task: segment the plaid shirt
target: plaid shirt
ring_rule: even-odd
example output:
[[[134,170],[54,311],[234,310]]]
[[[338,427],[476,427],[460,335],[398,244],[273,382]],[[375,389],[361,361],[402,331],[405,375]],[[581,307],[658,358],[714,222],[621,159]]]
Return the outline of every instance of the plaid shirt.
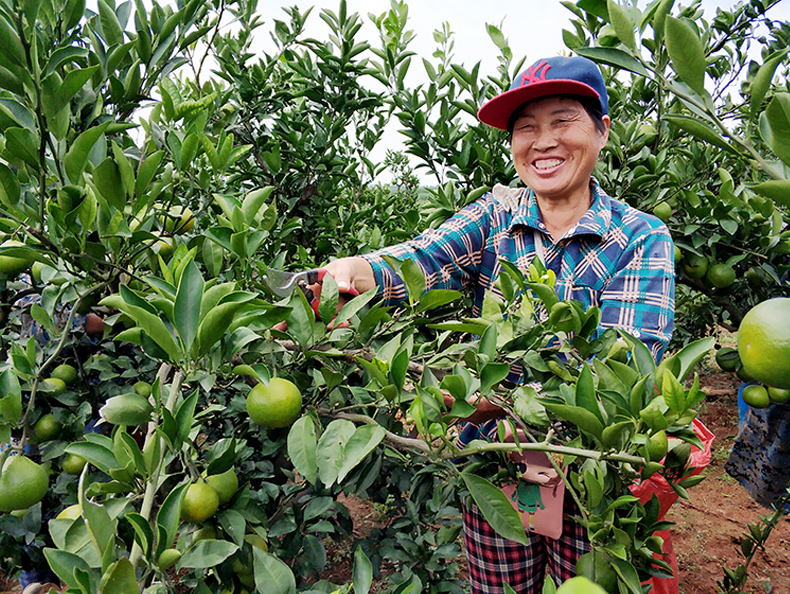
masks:
[[[381,297],[391,304],[407,299],[406,287],[380,256],[387,254],[399,259],[411,258],[419,265],[426,277],[426,288],[460,289],[473,284],[475,289],[474,314],[479,315],[486,290],[501,295],[495,284],[500,268],[499,259],[506,259],[525,271],[536,254],[535,230],[542,238],[546,266],[556,273],[556,292],[561,299],[575,299],[587,306],[598,306],[602,312],[600,331],[613,327],[620,328],[643,341],[658,361],[672,334],[674,314],[674,248],[668,229],[659,219],[635,209],[606,195],[593,177],[591,184],[592,206],[557,243],[546,230],[534,193],[528,189],[514,190],[501,186],[463,209],[436,229],[430,229],[411,241],[365,255],[372,266]]]

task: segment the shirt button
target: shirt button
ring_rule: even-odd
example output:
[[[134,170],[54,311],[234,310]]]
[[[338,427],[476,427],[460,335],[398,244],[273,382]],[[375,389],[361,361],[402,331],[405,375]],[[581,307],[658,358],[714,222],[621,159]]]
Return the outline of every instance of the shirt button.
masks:
[[[546,228],[544,227],[546,226],[542,223],[539,223],[539,227],[542,229]]]
[[[636,330],[634,330],[632,334],[635,338],[639,338],[640,336],[640,332]]]

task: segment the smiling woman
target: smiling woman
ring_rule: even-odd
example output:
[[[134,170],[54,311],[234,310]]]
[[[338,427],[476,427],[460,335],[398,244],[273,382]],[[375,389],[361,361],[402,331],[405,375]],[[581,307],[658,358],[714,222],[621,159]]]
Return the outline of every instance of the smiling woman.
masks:
[[[435,229],[431,229],[411,241],[360,257],[339,259],[325,266],[343,292],[352,287],[361,293],[375,286],[382,300],[394,305],[409,297],[403,282],[382,256],[414,260],[425,274],[426,290],[473,288],[476,316],[480,313],[486,293],[502,296],[497,281],[503,259],[526,271],[535,257],[556,275],[555,289],[560,299],[575,299],[602,312],[598,331],[618,327],[643,341],[659,360],[671,335],[674,313],[674,251],[668,230],[660,220],[607,196],[591,174],[608,136],[609,121],[606,88],[598,67],[588,59],[555,57],[540,60],[516,77],[510,89],[485,104],[477,115],[482,122],[511,132],[511,148],[516,170],[525,187],[498,186]],[[564,503],[563,533],[556,539],[530,532],[527,546],[508,540],[495,532],[473,503],[464,510],[464,524],[472,594],[501,592],[505,582],[518,594],[539,594],[547,572],[557,584],[574,576],[576,560],[591,549],[584,528],[572,518],[579,512],[569,497]],[[463,444],[494,435],[504,412],[482,397],[460,437]],[[518,370],[512,369],[510,378],[518,382]]]

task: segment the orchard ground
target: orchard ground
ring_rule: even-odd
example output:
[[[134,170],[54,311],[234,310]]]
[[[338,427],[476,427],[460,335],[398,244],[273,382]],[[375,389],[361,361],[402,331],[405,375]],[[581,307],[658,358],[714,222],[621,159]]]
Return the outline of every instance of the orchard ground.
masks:
[[[674,522],[673,539],[679,566],[681,594],[717,594],[717,580],[722,580],[724,567],[735,568],[742,560],[736,549],[747,523],[759,521],[759,516],[770,512],[753,501],[740,485],[725,473],[724,465],[737,433],[737,392],[739,381],[732,373],[708,372],[700,378],[709,396],[701,409],[701,419],[716,436],[713,446],[713,457],[705,480],[690,491],[691,500],[678,500],[669,512],[668,519]],[[748,594],[782,593],[790,592],[790,517],[784,517],[770,536],[765,551],[758,552],[749,571],[750,579],[744,591]],[[328,568],[321,577],[340,583],[351,579],[352,542],[330,544]],[[356,499],[346,499],[346,503],[354,520],[354,537],[364,537],[374,527],[386,521],[376,508]],[[21,594],[22,589],[0,574],[0,594]],[[386,587],[386,576],[390,571],[385,567],[381,577],[374,585],[372,592],[382,592]],[[466,576],[465,564],[460,559],[460,576]],[[61,592],[54,586],[50,592]]]

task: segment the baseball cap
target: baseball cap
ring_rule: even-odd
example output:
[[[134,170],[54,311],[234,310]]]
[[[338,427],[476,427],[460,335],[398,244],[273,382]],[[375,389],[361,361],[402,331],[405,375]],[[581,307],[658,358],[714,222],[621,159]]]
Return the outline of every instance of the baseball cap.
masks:
[[[608,113],[608,99],[604,81],[599,68],[595,63],[585,57],[567,57],[557,56],[538,60],[515,78],[509,90],[504,92],[485,103],[478,112],[478,119],[486,124],[506,131],[509,118],[517,108],[527,101],[551,95],[568,94],[586,96],[599,100],[603,115]]]

